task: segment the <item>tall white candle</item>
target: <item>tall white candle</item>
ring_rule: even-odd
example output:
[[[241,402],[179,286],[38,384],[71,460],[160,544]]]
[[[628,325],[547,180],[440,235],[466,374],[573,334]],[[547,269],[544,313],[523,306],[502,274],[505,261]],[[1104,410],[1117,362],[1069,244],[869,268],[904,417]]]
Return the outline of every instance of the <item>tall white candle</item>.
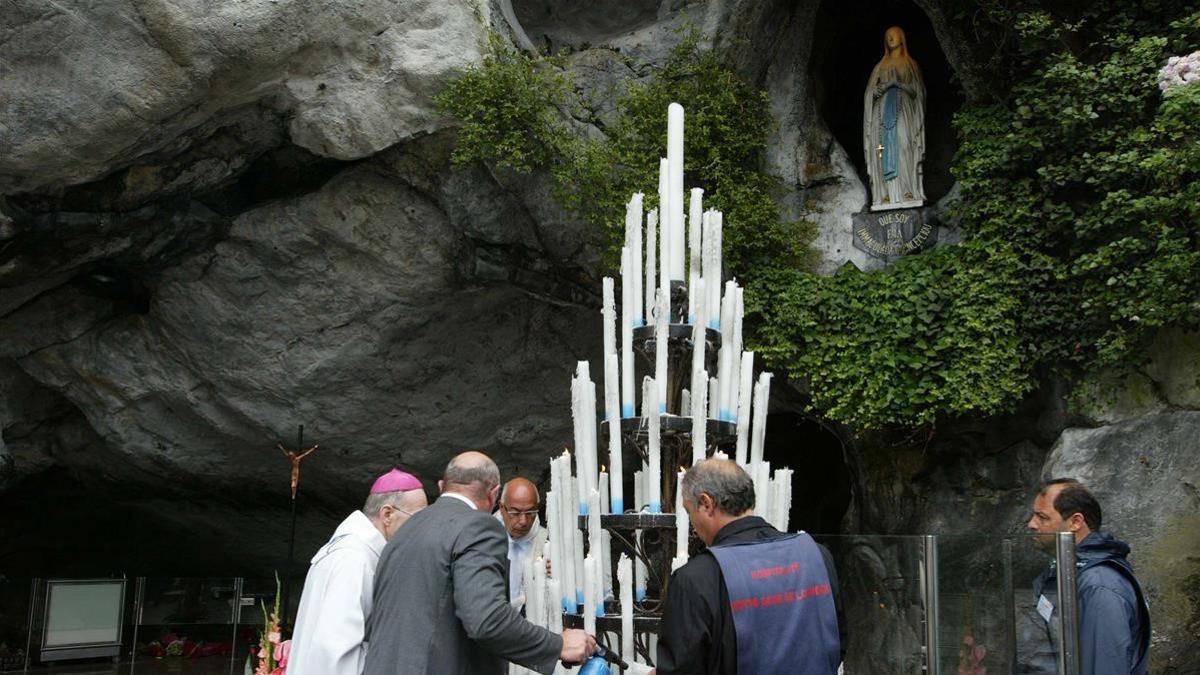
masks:
[[[753,372],[754,352],[742,352],[740,368],[740,374],[739,397],[737,407],[737,435],[735,456],[738,464],[744,466],[746,465],[749,438],[752,425],[751,413],[753,390]]]
[[[584,583],[583,622],[585,632],[591,635],[595,635],[596,625],[596,609],[595,596],[593,592],[597,567],[595,558],[589,553],[584,560]]]
[[[668,136],[667,140],[668,168],[668,191],[671,196],[670,213],[672,251],[670,279],[685,281],[684,250],[685,236],[684,221],[684,108],[677,103],[671,103],[668,107]]]
[[[602,284],[603,303],[602,308],[603,336],[603,365],[605,400],[604,415],[605,419],[619,419],[619,409],[615,412],[609,409],[608,403],[610,391],[616,392],[619,388],[618,362],[614,361],[610,364],[609,356],[617,356],[617,318],[616,313],[614,280],[610,277],[604,277]]]
[[[547,615],[548,623],[547,628],[552,632],[557,633],[561,633],[563,628],[563,619],[561,611],[548,611]],[[557,597],[562,595],[561,589],[562,585],[561,581],[557,578],[552,577],[547,582],[547,595],[550,597]]]
[[[721,285],[723,278],[723,213],[719,211],[714,211],[712,216],[714,243],[713,251],[714,261],[713,267],[714,275],[714,283],[710,298],[713,304],[709,306],[715,308],[720,301]]]
[[[655,325],[655,380],[657,384],[658,413],[667,413],[667,393],[666,389],[668,378],[669,323],[669,297],[660,292],[656,298]]]
[[[756,502],[754,510],[756,514],[768,520],[772,517],[769,507],[770,493],[769,493],[771,469],[770,462],[763,462],[751,466],[753,471],[752,476],[755,492]]]
[[[574,542],[573,549],[575,570],[576,594],[576,605],[582,605],[584,601],[585,587],[582,573],[584,557],[584,548],[583,531],[579,528],[576,520],[573,524],[572,533]]]
[[[728,406],[730,410],[731,421],[737,422],[741,379],[739,375],[743,350],[742,327],[743,303],[743,289],[739,286],[735,285],[732,305],[733,327],[731,334],[733,345],[731,375],[729,389],[729,401]]]
[[[698,318],[697,303],[703,290],[698,287],[702,274],[702,208],[703,188],[691,188],[691,194],[688,224],[688,297],[689,301],[688,310],[688,322],[693,324],[702,321]]]
[[[597,397],[596,385],[590,378],[585,381],[584,387],[585,417],[586,426],[585,431],[585,443],[587,454],[587,461],[585,465],[587,472],[585,484],[588,491],[598,488],[598,429],[596,409]]]
[[[531,557],[531,573],[533,578],[532,591],[527,590],[527,615],[532,615],[534,624],[544,627],[547,626],[548,620],[546,609],[546,588],[545,559],[539,554],[536,558]]]
[[[636,222],[633,223],[626,245],[630,250],[630,258],[632,274],[631,303],[633,307],[632,318],[632,326],[637,327],[644,325],[642,278],[643,234],[642,226],[644,203],[644,195],[640,193],[634,193],[631,200],[634,204]]]
[[[600,552],[602,547],[601,536],[602,529],[600,523],[600,495],[597,489],[591,489],[588,498],[589,508],[589,513],[587,523],[588,546],[587,551],[588,555],[594,556],[599,560]]]
[[[681,469],[677,474],[674,511],[676,527],[676,549],[675,556],[686,561],[688,556],[689,518],[683,503],[683,489],[682,482],[685,472]]]
[[[641,557],[637,555],[635,569],[635,595],[639,602],[645,598],[646,592],[646,582],[647,570]],[[644,511],[646,486],[645,479],[645,471],[636,471],[634,475],[635,489],[636,511],[640,513]],[[639,547],[642,541],[642,534],[639,529],[635,534]]]
[[[671,215],[673,210],[672,197],[670,190],[669,165],[668,159],[664,157],[660,159],[659,184],[659,258],[659,287],[669,290],[670,286],[672,267],[673,249],[675,244],[673,240],[674,232]]]
[[[587,470],[587,442],[586,438],[588,423],[587,416],[585,387],[588,380],[589,366],[587,361],[578,361],[576,375],[572,382],[572,407],[574,420],[575,454],[574,452],[575,470],[574,474],[576,485],[575,493],[578,499],[578,514],[587,515],[587,497],[588,493]]]
[[[522,576],[522,584],[524,591],[524,604],[526,612],[526,616],[529,621],[536,624],[537,619],[534,595],[534,578],[532,565],[535,559],[532,555],[527,558],[522,566],[521,572]]]
[[[640,305],[640,299],[630,281],[640,278],[641,272],[640,268],[631,262],[632,251],[627,247],[622,250],[622,270],[623,274],[622,299],[621,353],[620,357],[621,373],[621,418],[633,417],[635,406],[635,366],[632,347],[632,331],[634,324],[634,304]]]
[[[708,387],[702,385],[697,396],[693,402],[692,425],[692,467],[704,459],[707,453],[707,416],[708,404],[707,399]],[[702,370],[694,379],[701,382],[708,381],[707,371]]]
[[[690,389],[684,388],[681,393],[681,400],[679,414],[682,416],[690,416],[691,410],[691,398]]]
[[[612,513],[624,513],[623,484],[623,453],[621,431],[621,420],[623,416],[619,411],[619,405],[614,385],[610,393],[609,383],[606,383],[606,406],[609,418],[608,438],[609,464],[612,474],[611,491],[602,490],[602,495],[610,506]],[[606,372],[606,380],[609,376],[608,371],[616,371],[616,355],[611,355],[607,358],[610,362]]]
[[[611,541],[611,533],[605,529],[601,529],[601,553],[600,558],[603,576],[603,593],[602,597],[607,598],[612,592],[613,585],[612,574]],[[599,479],[600,509],[601,516],[610,513],[608,505],[608,496],[610,492],[609,474],[605,472],[602,466]]]
[[[652,320],[652,315],[655,304],[655,294],[658,287],[656,283],[657,275],[657,259],[659,210],[652,210],[647,214],[646,223],[645,262],[645,283],[644,288],[645,304],[645,318],[647,323]]]
[[[693,344],[691,370],[691,391],[695,392],[706,386],[706,381],[697,380],[699,373],[707,369],[706,360],[706,322],[704,318],[705,310],[705,282],[702,278],[697,280],[695,287],[696,295],[696,319],[692,325],[692,340]]]
[[[715,211],[709,210],[702,215],[702,278],[705,284],[704,317],[708,326],[715,329],[719,328],[719,289],[721,284],[720,273],[716,269],[716,251],[717,241]]]
[[[574,498],[574,480],[570,473],[571,461],[569,453],[565,453],[558,461],[557,467],[560,477],[561,493],[558,498],[559,506],[559,534],[561,539],[559,548],[560,558],[553,561],[556,570],[562,569],[562,590],[564,601],[564,610],[574,613],[577,599],[575,592],[577,588],[573,530],[577,529],[575,521],[578,512],[577,503]]]
[[[750,465],[754,466],[762,461],[765,438],[765,429],[769,405],[769,398],[771,374],[767,372],[762,372],[759,377],[758,387],[756,388],[753,405],[754,413],[754,423],[752,431]]]
[[[648,453],[647,491],[646,495],[650,513],[661,513],[661,459],[660,436],[660,415],[656,412],[660,408],[658,400],[658,387],[654,379],[648,377],[643,380],[643,397],[648,402],[646,407],[652,413],[648,415]]]
[[[733,280],[726,283],[726,292],[722,299],[721,309],[722,343],[719,350],[718,379],[720,385],[719,418],[723,421],[732,421],[732,413],[730,409],[730,397],[731,391],[730,382],[735,376],[735,361],[734,342],[732,338],[733,326],[733,308],[735,300],[735,286]]]
[[[628,555],[622,553],[618,562],[618,584],[620,596],[621,642],[620,654],[626,662],[632,662],[634,653],[633,617],[634,619],[632,562]]]

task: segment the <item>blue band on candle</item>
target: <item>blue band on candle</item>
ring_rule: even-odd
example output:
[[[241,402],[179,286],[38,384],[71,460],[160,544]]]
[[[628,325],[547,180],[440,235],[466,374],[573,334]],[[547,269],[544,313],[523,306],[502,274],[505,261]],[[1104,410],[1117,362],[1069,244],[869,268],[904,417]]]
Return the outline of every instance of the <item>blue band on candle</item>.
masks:
[[[607,410],[603,410],[605,411],[602,411],[602,421],[607,421],[608,419]]]
[[[588,505],[586,501],[581,501],[579,507],[579,515],[586,516],[588,515]]]
[[[648,509],[648,513],[662,513],[661,504],[660,502],[652,502],[649,502]]]
[[[695,315],[693,314],[689,314],[686,323],[690,325],[694,325],[695,323]]]
[[[720,321],[718,320],[710,320],[709,325],[709,327],[713,329],[718,330],[720,329]]]
[[[732,417],[730,411],[726,409],[719,410],[719,419],[723,421],[731,421]]]
[[[569,598],[564,597],[561,600],[562,607],[564,612],[571,613],[575,611]]]
[[[574,613],[577,611],[578,606],[585,604],[584,599],[584,595],[581,589],[576,592],[576,609],[571,612]]]
[[[646,590],[640,588],[635,590],[635,599],[640,602],[644,600],[646,596]]]
[[[665,401],[664,403],[660,403],[659,410],[661,415],[662,414],[666,414],[667,410],[667,405],[666,407]]]
[[[595,609],[595,613],[596,617],[601,618],[605,616],[604,608],[602,603],[598,603]]]
[[[624,514],[624,507],[623,498],[613,498],[611,501],[611,512],[615,514]]]
[[[634,319],[632,323],[634,328],[642,327],[646,326],[644,320],[640,318],[636,318],[638,319]]]
[[[623,418],[630,418],[635,417],[634,406],[631,404],[624,404],[622,407],[622,411],[621,413]]]

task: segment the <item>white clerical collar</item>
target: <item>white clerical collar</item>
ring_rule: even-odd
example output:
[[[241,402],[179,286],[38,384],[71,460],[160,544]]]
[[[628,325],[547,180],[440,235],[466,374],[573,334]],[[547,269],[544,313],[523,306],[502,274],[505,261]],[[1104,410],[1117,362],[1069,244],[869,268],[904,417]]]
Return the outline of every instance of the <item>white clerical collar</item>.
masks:
[[[464,495],[457,493],[449,492],[445,492],[440,496],[443,498],[448,497],[460,500],[469,506],[473,510],[478,510],[478,508],[473,501]]]

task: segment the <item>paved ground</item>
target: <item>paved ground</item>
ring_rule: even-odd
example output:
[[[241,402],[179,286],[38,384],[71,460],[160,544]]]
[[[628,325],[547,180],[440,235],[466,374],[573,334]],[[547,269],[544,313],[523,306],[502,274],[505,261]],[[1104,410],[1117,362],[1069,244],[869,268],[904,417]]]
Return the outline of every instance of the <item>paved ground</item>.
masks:
[[[242,675],[244,667],[232,667],[229,659],[217,657],[208,657],[199,659],[181,659],[177,658],[140,660],[132,664],[127,663],[116,665],[102,661],[85,664],[74,664],[31,668],[27,673],[39,675],[163,675],[177,673],[189,675]],[[13,671],[5,670],[0,673],[8,674],[22,673],[20,670]]]

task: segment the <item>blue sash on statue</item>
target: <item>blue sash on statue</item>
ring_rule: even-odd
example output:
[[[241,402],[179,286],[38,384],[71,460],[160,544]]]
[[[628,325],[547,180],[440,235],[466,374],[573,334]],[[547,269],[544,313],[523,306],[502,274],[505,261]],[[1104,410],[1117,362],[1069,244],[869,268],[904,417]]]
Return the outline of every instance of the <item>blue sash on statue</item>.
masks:
[[[840,662],[840,643],[836,612],[827,571],[818,547],[808,534],[798,533],[761,541],[712,547],[708,549],[717,559],[729,594],[735,629],[739,674],[744,675],[835,675]]]
[[[893,180],[898,176],[898,125],[900,90],[898,86],[890,86],[884,94],[883,111],[881,118],[880,143],[883,147],[882,153],[882,167],[884,180]]]

